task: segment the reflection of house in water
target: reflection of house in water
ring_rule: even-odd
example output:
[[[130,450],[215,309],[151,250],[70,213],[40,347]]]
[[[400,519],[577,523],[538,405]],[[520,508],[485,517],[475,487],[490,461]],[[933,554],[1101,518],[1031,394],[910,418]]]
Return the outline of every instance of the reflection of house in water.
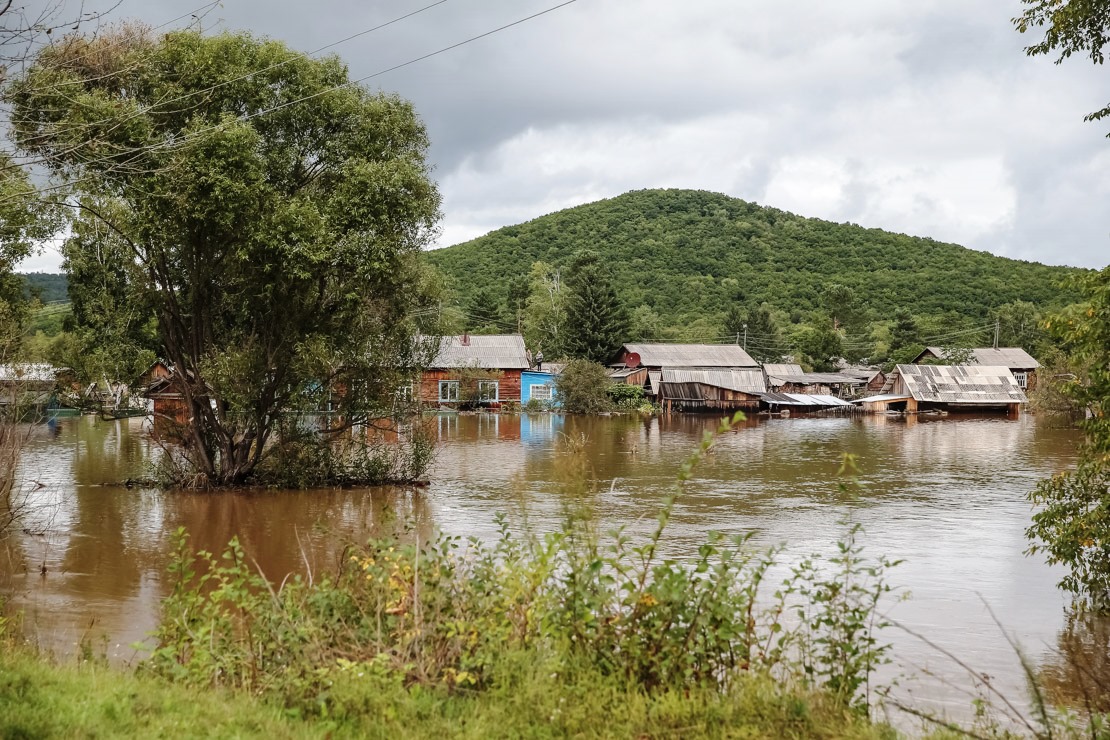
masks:
[[[563,427],[564,417],[560,415],[546,413],[544,414],[525,414],[520,417],[520,440],[525,443],[534,444],[545,444],[554,440]]]
[[[1028,415],[1016,420],[996,416],[957,422],[943,419],[925,420],[915,424],[907,425],[898,445],[898,453],[907,465],[917,470],[958,469],[970,466],[993,471],[992,475],[1000,473],[996,468],[998,460],[1015,458],[1020,455],[1022,449],[1029,449],[1034,445],[1035,423]]]

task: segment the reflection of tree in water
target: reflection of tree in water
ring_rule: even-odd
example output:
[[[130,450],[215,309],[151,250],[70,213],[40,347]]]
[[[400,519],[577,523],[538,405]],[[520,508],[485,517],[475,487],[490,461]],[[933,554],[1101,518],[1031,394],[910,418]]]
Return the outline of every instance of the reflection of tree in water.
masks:
[[[1050,703],[1095,712],[1110,712],[1110,617],[1074,611],[1069,614],[1064,628],[1057,637],[1058,649],[1052,653],[1041,667],[1039,676]]]
[[[247,556],[270,579],[279,582],[290,573],[334,571],[349,545],[365,543],[369,538],[386,536],[417,537],[423,542],[435,536],[434,520],[424,494],[417,489],[398,487],[382,487],[369,489],[337,489],[221,492],[216,494],[183,492],[168,494],[165,500],[167,509],[164,531],[171,532],[182,526],[189,535],[192,549],[223,553],[232,538],[238,538]]]

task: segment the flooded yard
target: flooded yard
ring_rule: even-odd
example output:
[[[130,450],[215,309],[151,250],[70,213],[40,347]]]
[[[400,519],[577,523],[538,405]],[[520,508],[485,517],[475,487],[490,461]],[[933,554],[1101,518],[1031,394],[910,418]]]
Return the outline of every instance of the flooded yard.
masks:
[[[165,572],[173,532],[183,526],[196,547],[218,552],[235,535],[265,574],[276,581],[289,573],[333,569],[347,544],[404,520],[428,537],[437,531],[487,539],[496,533],[495,516],[503,512],[516,529],[555,530],[569,513],[587,516],[601,531],[622,527],[633,534],[650,532],[661,498],[672,489],[679,466],[717,419],[693,415],[666,418],[444,415],[431,418],[441,444],[428,488],[181,493],[108,486],[142,474],[157,453],[142,418],[107,422],[88,417],[60,421],[41,431],[24,455],[23,477],[34,491],[35,514],[2,555],[3,583],[26,613],[26,629],[45,647],[68,654],[83,640],[106,645],[112,660],[128,662],[157,619],[159,601],[168,593]],[[1030,507],[1024,496],[1038,480],[1072,464],[1078,434],[1027,415],[1016,418],[775,417],[749,420],[721,438],[678,503],[665,542],[667,556],[687,558],[712,530],[733,534],[751,533],[756,547],[785,546],[785,565],[814,553],[830,556],[849,526],[859,523],[868,553],[906,561],[890,574],[909,598],[890,605],[890,616],[987,675],[1018,702],[1026,695],[1019,660],[1006,637],[1016,640],[1036,666],[1048,666],[1061,696],[1069,691],[1062,650],[1066,599],[1054,586],[1061,573],[1024,554]],[[938,650],[904,631],[891,630],[896,664],[883,669],[881,679],[902,676],[897,691],[960,716],[968,713],[973,679]],[[858,456],[858,489],[844,489],[836,473],[846,452]],[[1087,634],[1083,650],[1105,653],[1105,641]]]

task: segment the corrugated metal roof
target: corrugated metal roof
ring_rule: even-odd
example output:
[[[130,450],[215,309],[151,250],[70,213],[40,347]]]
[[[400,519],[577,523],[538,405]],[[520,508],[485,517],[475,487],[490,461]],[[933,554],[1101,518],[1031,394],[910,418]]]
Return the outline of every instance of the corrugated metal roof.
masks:
[[[959,366],[919,365],[897,365],[894,375],[901,377],[907,390],[917,401],[970,404],[1025,403],[1027,399],[1008,367],[975,365]]]
[[[883,402],[909,400],[911,396],[904,394],[880,394],[858,399],[851,402],[852,403]]]
[[[530,363],[523,339],[520,335],[469,335],[467,344],[463,345],[463,336],[451,336],[441,337],[439,352],[429,366],[433,368],[449,368],[472,367],[484,369],[529,369]]]
[[[783,375],[768,373],[768,382],[773,386],[780,386],[788,383],[807,384],[834,384],[838,383],[859,384],[866,382],[855,377],[839,373],[804,373]]]
[[[709,369],[689,370],[685,369],[663,368],[661,375],[661,383],[696,383],[723,388],[729,390],[753,394],[761,394],[767,390],[762,372],[758,369],[722,370]]]
[[[769,393],[762,394],[763,400],[772,405],[801,406],[842,407],[851,406],[851,403],[830,395],[822,394]]]
[[[1004,348],[974,348],[970,351],[976,364],[983,366],[1005,367],[1013,369],[1034,369],[1040,367],[1040,363],[1023,349],[1015,347],[1008,347]],[[926,347],[926,350],[940,359],[945,359],[946,355],[945,350],[940,347]]]
[[[626,344],[623,349],[628,352],[634,352],[640,355],[642,365],[650,367],[723,368],[737,368],[758,367],[758,363],[738,345],[683,344],[650,343],[652,344]]]
[[[763,365],[765,373],[769,376],[793,376],[802,375],[804,372],[800,365],[794,364],[769,363]]]

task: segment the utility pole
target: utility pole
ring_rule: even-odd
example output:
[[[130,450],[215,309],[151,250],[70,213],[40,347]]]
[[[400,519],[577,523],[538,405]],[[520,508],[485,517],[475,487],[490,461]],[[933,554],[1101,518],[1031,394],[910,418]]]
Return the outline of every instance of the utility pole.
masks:
[[[998,349],[999,342],[1000,326],[1000,319],[996,317],[996,320],[994,336],[994,341],[993,345],[994,349]]]
[[[747,336],[748,326],[745,322],[743,325],[744,340],[743,341],[743,348],[746,352],[747,348]]]

